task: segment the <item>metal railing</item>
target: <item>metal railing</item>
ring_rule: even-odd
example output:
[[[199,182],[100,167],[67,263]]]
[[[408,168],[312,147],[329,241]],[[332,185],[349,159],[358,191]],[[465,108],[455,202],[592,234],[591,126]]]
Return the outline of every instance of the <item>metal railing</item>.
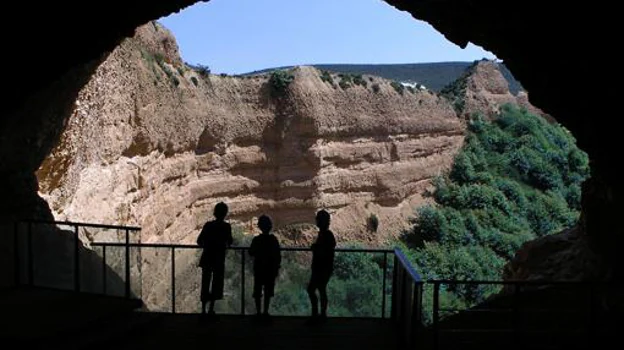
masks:
[[[171,305],[170,312],[177,313],[176,302],[176,250],[202,250],[197,245],[181,244],[137,243],[93,242],[90,246],[102,248],[104,257],[106,254],[106,250],[115,247],[127,249],[133,248],[142,249],[156,249],[169,251],[170,263],[170,280],[169,284]],[[393,254],[394,250],[384,249],[342,248],[336,248],[334,252],[351,254],[358,253],[362,253],[379,254],[383,256],[381,266],[382,273],[381,288],[381,308],[379,314],[379,318],[386,318],[386,284],[388,269],[388,254]],[[245,277],[248,264],[246,260],[246,254],[249,248],[245,246],[231,246],[226,250],[240,253],[240,306],[240,315],[245,315],[247,298]],[[311,252],[311,248],[305,247],[282,247],[281,252]],[[130,289],[130,279],[126,277],[125,281],[127,290]],[[102,264],[102,268],[105,268],[106,262],[104,258]],[[105,287],[106,281],[102,281]]]
[[[441,347],[441,341],[447,342],[459,333],[484,339],[501,334],[518,344],[529,334],[536,332],[528,323],[539,319],[530,314],[529,306],[537,304],[529,298],[533,295],[541,296],[542,303],[548,293],[553,293],[554,298],[562,298],[556,288],[566,287],[575,290],[575,295],[581,298],[576,303],[583,317],[581,330],[588,341],[596,336],[596,321],[600,316],[596,295],[603,293],[603,288],[612,285],[593,282],[511,281],[472,281],[432,280],[424,281],[401,250],[342,248],[337,248],[336,253],[357,254],[378,254],[384,256],[379,265],[382,272],[379,318],[386,318],[387,300],[387,279],[391,271],[390,317],[396,326],[402,345],[409,348],[426,343],[435,350]],[[122,295],[128,298],[132,297],[131,274],[131,250],[152,249],[169,252],[171,274],[169,283],[171,306],[169,310],[174,313],[178,312],[176,305],[177,294],[176,251],[202,250],[198,245],[131,243],[131,233],[139,231],[139,227],[94,224],[64,221],[24,221],[15,224],[15,273],[16,285],[25,280],[28,285],[36,285],[34,278],[34,255],[33,233],[35,225],[49,225],[70,227],[66,232],[72,233],[73,275],[73,290],[82,291],[80,276],[81,269],[80,258],[81,245],[79,234],[81,228],[88,228],[121,231],[122,242],[97,242],[89,244],[93,249],[101,249],[101,291],[106,294],[111,265],[107,258],[107,250],[119,249],[119,264],[124,266],[123,273],[117,273],[123,280]],[[460,288],[469,289],[476,293],[492,294],[491,290],[485,293],[481,290],[493,287],[503,291],[495,291],[497,297],[474,306],[461,308],[445,305],[445,292],[455,292]],[[240,266],[235,266],[239,271],[240,315],[246,314],[246,270],[249,265],[246,261],[248,247],[230,247],[229,250],[240,254]],[[311,252],[309,247],[284,247],[282,252]],[[561,310],[552,310],[552,305],[543,305],[542,315],[552,316]],[[431,313],[431,324],[425,325],[423,318],[424,312]],[[425,287],[431,295],[431,301],[423,297]],[[25,235],[20,235],[20,226],[26,226]],[[562,330],[548,330],[554,334],[559,331],[570,332],[566,328]],[[425,308],[422,301],[433,302]],[[388,261],[388,254],[393,254],[393,260]],[[616,286],[622,292],[622,284]]]
[[[395,321],[402,345],[409,349],[416,344],[417,338],[423,327],[422,318],[422,302],[423,282],[420,276],[400,249],[397,248],[393,251],[394,255],[394,266],[392,296],[392,314],[391,318]]]
[[[59,226],[71,227],[72,236],[73,286],[73,290],[78,292],[82,291],[81,284],[81,261],[80,257],[81,249],[81,242],[79,236],[79,232],[80,228],[89,228],[107,230],[115,230],[124,232],[125,242],[125,277],[126,281],[130,281],[130,254],[129,250],[131,233],[141,231],[140,227],[116,225],[111,225],[64,221],[25,220],[15,222],[14,229],[14,273],[15,285],[22,285],[23,264],[27,266],[26,277],[26,284],[30,286],[38,286],[35,282],[35,256],[34,251],[36,245],[33,238],[35,232],[34,228],[43,226],[45,234],[59,241],[63,241],[66,238],[54,234],[69,230],[61,230]],[[21,247],[19,243],[23,241],[20,231],[20,226],[26,226],[25,243],[25,247]],[[129,286],[127,283],[124,294],[126,298],[130,298],[131,294]],[[106,266],[106,259],[104,254],[103,262]],[[21,263],[25,257],[26,263]],[[104,278],[106,278],[106,273],[104,273]],[[25,254],[21,253],[25,250]]]
[[[171,305],[169,311],[174,313],[178,311],[176,305],[177,294],[176,253],[183,255],[179,250],[185,251],[194,250],[200,252],[201,248],[196,245],[184,244],[163,244],[131,242],[132,233],[140,231],[141,227],[62,221],[24,220],[15,223],[14,239],[15,247],[15,284],[43,287],[35,277],[35,269],[40,277],[46,267],[38,259],[37,253],[44,253],[41,249],[43,244],[38,240],[44,237],[49,237],[51,233],[57,233],[58,240],[64,241],[64,252],[51,251],[45,247],[46,254],[53,253],[59,255],[70,253],[62,259],[58,259],[54,256],[50,260],[64,260],[67,266],[63,266],[65,270],[70,270],[74,283],[65,285],[61,289],[110,295],[141,298],[141,287],[133,286],[133,276],[136,281],[136,272],[141,273],[141,268],[131,264],[131,252],[152,249],[169,252],[169,267],[161,266],[161,268],[169,268],[171,272],[169,284]],[[341,248],[335,248],[336,254],[365,254],[378,255],[383,258],[378,262],[381,272],[379,309],[378,318],[387,318],[387,299],[392,296],[387,291],[389,275],[392,271],[388,259],[388,254],[395,254],[394,250],[387,249]],[[245,314],[247,300],[245,272],[249,265],[246,258],[248,247],[238,247],[232,246],[229,250],[240,254],[239,286],[240,290],[240,314]],[[104,232],[101,230],[111,230],[118,231],[116,241],[106,242],[85,242],[84,248],[79,236],[86,229],[91,229],[91,240],[94,232]],[[99,250],[98,259],[94,259],[100,267],[93,265],[93,260],[86,269],[81,265],[81,257],[85,252],[96,253],[95,249]],[[81,281],[81,273],[90,275],[91,279],[100,278],[98,290],[92,290]],[[311,249],[307,247],[282,247],[282,252],[293,252],[310,253]],[[393,259],[406,267],[407,260],[403,257]],[[401,266],[398,271],[408,271]],[[410,266],[408,270],[413,274],[414,270]],[[70,242],[72,249],[65,246]],[[111,253],[115,253],[114,258],[110,259]],[[142,276],[138,276],[138,280],[142,282]],[[62,237],[58,233],[66,233]],[[118,268],[114,268],[115,263]]]

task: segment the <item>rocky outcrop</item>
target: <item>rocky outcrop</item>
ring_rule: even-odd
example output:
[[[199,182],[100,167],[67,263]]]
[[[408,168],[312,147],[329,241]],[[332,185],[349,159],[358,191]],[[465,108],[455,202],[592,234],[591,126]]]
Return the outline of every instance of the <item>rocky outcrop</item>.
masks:
[[[273,95],[268,75],[249,77],[231,77],[204,75],[182,64],[174,40],[163,27],[152,22],[138,29],[134,37],[126,40],[110,54],[80,91],[59,142],[37,171],[41,195],[49,204],[56,219],[142,226],[140,237],[133,237],[132,241],[193,243],[202,224],[212,217],[213,205],[222,200],[230,205],[230,219],[241,231],[254,232],[254,218],[264,212],[272,217],[276,228],[286,233],[280,237],[283,245],[309,244],[315,210],[327,207],[333,214],[332,227],[341,242],[357,241],[376,246],[397,234],[407,226],[415,208],[428,200],[423,196],[431,186],[431,179],[449,169],[454,156],[463,143],[464,126],[449,103],[443,98],[426,91],[400,94],[384,79],[366,76],[367,86],[355,85],[344,89],[322,80],[318,71],[309,67],[298,67],[292,71],[294,79],[280,98]],[[149,307],[164,306],[169,295],[162,281],[168,281],[166,267],[169,254],[145,249],[133,269],[143,276],[139,293]],[[178,273],[189,278],[179,283],[194,285],[198,274],[192,272],[197,259],[192,252],[177,254]],[[116,240],[115,233],[91,231],[81,237],[88,246],[89,241]],[[379,219],[379,226],[374,233],[366,221],[373,214]],[[189,288],[178,300],[192,299],[198,288]]]
[[[580,243],[579,236],[580,231],[577,227],[561,233],[544,237],[525,243],[510,262],[506,266],[502,277],[506,280],[565,281],[601,280],[607,276],[597,275],[594,273],[605,270],[600,266],[600,258],[586,246]],[[580,275],[578,271],[585,271],[586,274]]]
[[[465,75],[446,88],[443,92],[446,95],[452,100],[459,114],[466,118],[478,113],[491,118],[498,114],[500,106],[507,104],[513,104],[521,106],[528,109],[532,113],[545,117],[552,121],[553,119],[545,113],[532,105],[529,101],[528,93],[525,91],[521,91],[516,95],[512,94],[509,88],[509,84],[501,72],[498,62],[486,60],[482,60],[477,62],[466,71]]]
[[[415,206],[421,204],[430,179],[448,169],[463,140],[463,126],[447,101],[429,92],[399,94],[383,79],[365,76],[381,87],[377,93],[371,87],[355,86],[346,89],[336,88],[320,79],[318,70],[301,66],[292,72],[295,78],[283,98],[271,97],[268,75],[240,78],[202,75],[180,63],[174,39],[161,26],[151,23],[138,29],[136,36],[123,42],[98,68],[75,102],[75,107],[60,142],[37,171],[41,194],[49,203],[57,219],[139,225],[143,228],[140,240],[144,242],[193,242],[200,227],[210,217],[214,203],[224,201],[230,205],[231,219],[246,226],[260,213],[271,214],[277,227],[313,222],[314,211],[328,207],[334,214],[333,227],[343,241],[357,240],[376,244],[400,232],[407,224]],[[378,232],[369,232],[365,221],[373,213],[380,221]]]

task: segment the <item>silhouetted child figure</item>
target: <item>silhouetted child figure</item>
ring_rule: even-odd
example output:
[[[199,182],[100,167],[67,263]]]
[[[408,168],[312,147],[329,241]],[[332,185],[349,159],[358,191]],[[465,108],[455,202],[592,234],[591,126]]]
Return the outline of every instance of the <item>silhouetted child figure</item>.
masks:
[[[308,323],[324,322],[327,318],[327,308],[328,304],[327,293],[327,285],[333,272],[333,267],[336,243],[333,233],[329,230],[330,222],[330,214],[324,210],[320,210],[316,215],[316,225],[320,229],[316,240],[312,245],[313,259],[312,257],[311,275],[307,291],[311,302],[312,312],[312,317]],[[320,295],[321,309],[320,318],[318,312],[318,300],[316,294],[317,289]]]
[[[261,215],[258,220],[258,227],[262,233],[253,238],[249,249],[249,253],[254,259],[254,284],[253,295],[258,316],[261,316],[261,301],[264,288],[264,316],[269,318],[269,312],[270,300],[274,293],[275,282],[281,265],[281,255],[279,242],[275,236],[270,233],[272,226],[272,221],[267,215]]]
[[[224,221],[228,211],[228,207],[225,203],[221,202],[214,206],[214,214],[215,220],[209,221],[203,226],[202,230],[197,239],[197,243],[203,250],[199,265],[202,269],[201,299],[202,305],[202,317],[206,312],[206,305],[209,300],[210,304],[209,315],[215,315],[214,307],[215,301],[223,298],[224,275],[226,248],[231,245],[233,241],[230,224]]]

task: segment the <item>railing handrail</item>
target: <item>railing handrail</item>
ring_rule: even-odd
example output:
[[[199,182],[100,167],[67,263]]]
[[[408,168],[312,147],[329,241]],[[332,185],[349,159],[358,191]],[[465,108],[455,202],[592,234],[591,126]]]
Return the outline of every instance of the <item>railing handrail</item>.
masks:
[[[134,226],[114,225],[104,224],[100,224],[77,222],[67,221],[45,220],[39,220],[29,219],[27,220],[20,220],[17,222],[26,223],[40,224],[55,225],[65,225],[69,226],[90,227],[94,228],[115,229],[133,231],[140,231],[142,227]]]
[[[179,249],[201,249],[201,246],[190,244],[179,244],[157,243],[128,243],[128,244],[121,242],[91,242],[90,246],[104,246],[123,247],[127,246],[137,248],[155,248],[172,249],[170,248]],[[335,252],[365,253],[392,253],[393,249],[378,249],[356,248],[335,248]],[[280,251],[311,251],[311,247],[281,247]],[[232,246],[225,248],[228,250],[240,251],[241,250],[248,250],[250,246]]]
[[[412,265],[411,263],[404,254],[400,248],[396,247],[393,251],[398,260],[403,266],[412,278],[414,282],[420,283],[424,283],[420,275]]]
[[[460,284],[465,285],[521,285],[532,286],[555,285],[591,285],[612,284],[617,283],[613,281],[591,281],[583,280],[585,281],[573,280],[502,280],[454,280],[442,279],[438,280],[434,279],[432,280],[428,280],[425,282],[432,284],[439,284],[456,285]]]

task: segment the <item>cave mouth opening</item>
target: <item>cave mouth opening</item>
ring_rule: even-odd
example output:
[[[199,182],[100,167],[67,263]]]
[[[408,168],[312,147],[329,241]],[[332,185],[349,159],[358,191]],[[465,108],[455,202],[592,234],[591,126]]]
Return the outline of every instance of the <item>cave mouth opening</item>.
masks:
[[[373,226],[375,226],[371,224],[371,228]],[[165,146],[165,148],[166,148],[166,147]],[[494,220],[494,219],[493,218],[493,220]],[[371,221],[372,221],[372,220],[371,219]]]

